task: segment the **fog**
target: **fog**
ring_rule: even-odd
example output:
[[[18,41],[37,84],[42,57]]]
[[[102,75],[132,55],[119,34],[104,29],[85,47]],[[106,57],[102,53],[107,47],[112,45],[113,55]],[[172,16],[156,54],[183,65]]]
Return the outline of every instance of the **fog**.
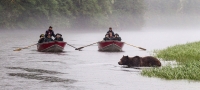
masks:
[[[190,30],[196,30],[200,28],[198,24],[200,23],[200,13],[198,12],[200,9],[199,5],[200,1],[198,0],[161,0],[145,0],[146,4],[145,21],[145,27],[148,28],[153,28],[163,30],[185,30],[183,29]]]
[[[200,28],[198,24],[200,21],[200,12],[199,14],[200,6],[199,8],[200,1],[198,0],[138,0],[127,0],[123,1],[119,0],[112,0],[108,1],[104,0],[99,1],[97,0],[84,2],[83,0],[70,0],[65,2],[61,0],[52,0],[48,2],[44,1],[39,1],[37,0],[33,2],[29,1],[23,2],[25,1],[2,0],[0,4],[1,17],[0,20],[0,30],[20,30],[18,29],[26,30],[43,30],[48,29],[49,26],[53,26],[56,30],[77,31],[85,32],[88,31],[99,31],[108,30],[109,27],[113,27],[114,30],[121,31],[127,31],[149,29],[172,30],[172,29],[176,30],[187,29],[192,30]],[[49,9],[47,8],[51,6],[55,6]]]

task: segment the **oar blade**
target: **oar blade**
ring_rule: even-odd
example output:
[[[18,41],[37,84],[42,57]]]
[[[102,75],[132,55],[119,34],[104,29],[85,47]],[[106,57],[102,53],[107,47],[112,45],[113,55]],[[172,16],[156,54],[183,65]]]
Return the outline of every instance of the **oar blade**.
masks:
[[[19,48],[14,50],[12,51],[21,51],[23,49]]]
[[[147,50],[144,48],[139,47],[139,49],[141,49],[145,51]]]
[[[76,50],[80,50],[85,47],[80,47],[75,49]]]

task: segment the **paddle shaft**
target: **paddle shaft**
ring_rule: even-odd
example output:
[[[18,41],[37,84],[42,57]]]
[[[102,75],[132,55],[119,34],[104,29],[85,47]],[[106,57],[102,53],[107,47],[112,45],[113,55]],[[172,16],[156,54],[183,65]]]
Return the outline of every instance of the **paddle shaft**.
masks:
[[[36,45],[38,44],[34,44],[23,48],[21,49],[25,49],[35,45]]]
[[[79,50],[85,47],[86,47],[96,44],[97,42],[94,43],[81,47],[75,49],[75,50]]]
[[[68,45],[76,49],[77,48],[69,44],[66,45]]]
[[[96,44],[97,42],[89,45],[83,46],[86,47]]]
[[[126,43],[125,44],[138,48],[143,50],[147,50],[145,48],[139,47]]]
[[[36,45],[38,44],[34,44],[26,47],[20,48],[13,50],[14,51],[19,51],[23,49],[26,49],[32,46]]]

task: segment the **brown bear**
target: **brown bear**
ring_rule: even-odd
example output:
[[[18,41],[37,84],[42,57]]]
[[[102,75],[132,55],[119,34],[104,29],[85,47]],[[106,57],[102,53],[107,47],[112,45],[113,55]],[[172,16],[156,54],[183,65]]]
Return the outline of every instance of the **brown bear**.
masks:
[[[129,67],[160,67],[161,66],[161,62],[156,58],[151,56],[142,57],[136,56],[135,57],[123,56],[118,63],[120,65],[127,65]]]

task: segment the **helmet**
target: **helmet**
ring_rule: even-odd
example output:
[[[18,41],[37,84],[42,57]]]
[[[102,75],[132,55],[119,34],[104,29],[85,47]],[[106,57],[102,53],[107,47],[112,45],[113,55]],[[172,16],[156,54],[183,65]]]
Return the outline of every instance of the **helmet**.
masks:
[[[44,34],[41,34],[40,37],[44,37]]]
[[[114,35],[119,36],[119,34],[117,33]]]

